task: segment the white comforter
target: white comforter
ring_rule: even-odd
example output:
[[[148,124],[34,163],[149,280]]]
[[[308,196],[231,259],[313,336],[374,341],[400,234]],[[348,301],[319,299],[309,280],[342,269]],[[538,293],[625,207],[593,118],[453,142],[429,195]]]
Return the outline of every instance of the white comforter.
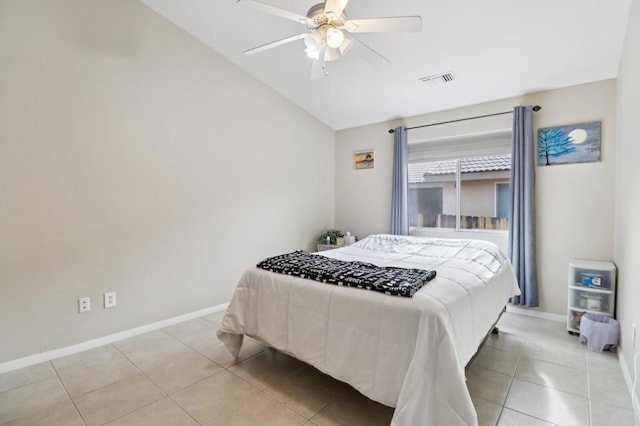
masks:
[[[370,291],[327,284],[252,268],[242,276],[218,332],[219,337],[234,355],[240,351],[243,335],[253,336],[279,350],[289,354],[352,386],[371,399],[396,408],[392,425],[476,425],[477,419],[465,382],[464,368],[510,297],[520,293],[510,263],[493,243],[475,240],[430,239],[375,234],[347,247],[317,254],[343,260],[360,260],[378,265],[437,270],[437,276],[411,298],[392,296]]]

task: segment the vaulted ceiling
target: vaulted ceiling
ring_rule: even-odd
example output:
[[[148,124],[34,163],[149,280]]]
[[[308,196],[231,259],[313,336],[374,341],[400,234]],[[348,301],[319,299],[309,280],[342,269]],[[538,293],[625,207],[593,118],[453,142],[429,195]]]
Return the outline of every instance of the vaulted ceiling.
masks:
[[[140,0],[145,4],[334,129],[341,129],[551,89],[616,77],[620,58],[631,0],[483,0],[407,0],[385,1],[350,0],[344,12],[352,19],[417,15],[422,17],[422,31],[417,33],[362,33],[357,38],[389,60],[392,64],[381,71],[351,52],[338,60],[327,63],[328,76],[317,80],[310,80],[311,61],[304,52],[304,40],[299,40],[250,56],[242,54],[244,50],[307,31],[305,25],[259,11],[232,0]],[[304,16],[318,0],[261,0],[266,3]],[[446,72],[453,73],[454,81],[437,85],[421,82],[420,78]]]

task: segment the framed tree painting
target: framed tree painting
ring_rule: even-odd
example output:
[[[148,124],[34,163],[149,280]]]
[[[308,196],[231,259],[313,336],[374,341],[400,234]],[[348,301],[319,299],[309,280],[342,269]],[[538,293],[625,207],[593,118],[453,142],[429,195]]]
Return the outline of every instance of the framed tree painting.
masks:
[[[538,165],[543,166],[563,164],[600,162],[601,130],[601,122],[590,122],[578,124],[556,127],[542,128],[538,130]]]

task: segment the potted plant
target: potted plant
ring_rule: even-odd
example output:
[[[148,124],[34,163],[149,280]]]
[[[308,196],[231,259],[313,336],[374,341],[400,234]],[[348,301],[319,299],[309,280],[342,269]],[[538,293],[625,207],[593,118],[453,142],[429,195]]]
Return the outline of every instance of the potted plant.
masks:
[[[317,241],[318,244],[327,244],[327,237],[329,237],[330,244],[332,245],[336,245],[337,243],[337,238],[340,237],[344,237],[344,234],[339,230],[333,229],[331,229],[321,234]]]

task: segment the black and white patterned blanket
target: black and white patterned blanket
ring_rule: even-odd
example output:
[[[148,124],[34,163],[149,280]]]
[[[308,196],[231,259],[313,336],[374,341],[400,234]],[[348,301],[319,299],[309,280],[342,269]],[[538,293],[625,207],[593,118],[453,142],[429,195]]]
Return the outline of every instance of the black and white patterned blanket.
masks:
[[[409,269],[390,267],[382,267],[367,263],[343,261],[312,254],[299,250],[294,252],[268,258],[257,264],[258,268],[273,272],[290,275],[331,284],[359,288],[376,291],[395,296],[412,297],[419,289],[436,276],[436,271],[431,270]]]

